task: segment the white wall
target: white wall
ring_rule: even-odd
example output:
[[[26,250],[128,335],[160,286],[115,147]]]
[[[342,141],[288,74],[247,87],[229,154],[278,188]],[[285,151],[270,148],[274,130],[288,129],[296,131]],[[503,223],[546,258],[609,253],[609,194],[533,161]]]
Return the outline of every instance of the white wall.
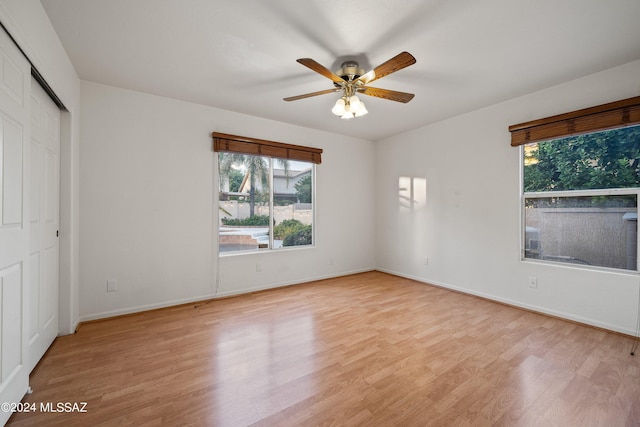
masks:
[[[201,299],[244,292],[373,269],[375,256],[374,251],[373,181],[374,145],[368,141],[302,128],[208,107],[83,81],[81,87],[82,112],[81,117],[80,186],[81,238],[80,297],[81,319],[86,320]],[[222,257],[218,271],[216,233],[217,221],[215,155],[212,150],[211,131],[234,134],[323,148],[323,163],[317,166],[316,199],[316,248]],[[107,279],[117,279],[118,292],[106,292]],[[256,262],[263,270],[256,272]]]
[[[64,114],[61,167],[61,210],[60,331],[72,332],[80,316],[89,319],[211,296],[219,275],[218,296],[371,269],[377,265],[379,269],[616,330],[634,334],[639,276],[519,261],[520,214],[518,150],[509,146],[508,125],[639,95],[640,62],[636,62],[380,141],[375,148],[366,141],[310,130],[200,106],[84,82],[80,99],[80,82],[38,0],[0,0],[0,20],[70,111]],[[213,206],[214,166],[210,135],[213,130],[325,148],[324,162],[318,169],[317,248],[306,250],[227,257],[216,266],[215,242],[211,239],[216,211]],[[426,179],[426,200],[417,198],[411,209],[399,206],[398,177],[413,177]],[[79,164],[79,101],[88,104],[82,108],[82,158]],[[342,210],[357,213],[346,218],[328,207],[328,201],[342,204]],[[120,291],[106,294],[106,279],[117,278]],[[528,289],[525,279],[532,274],[538,277],[538,290]],[[79,223],[79,194],[84,220]],[[255,264],[260,262],[263,272],[255,272]]]
[[[395,136],[376,143],[376,186],[378,190],[376,228],[377,266],[381,270],[443,286],[630,334],[635,333],[639,282],[638,274],[587,270],[580,268],[520,261],[520,241],[521,225],[519,148],[510,147],[509,125],[640,95],[640,61],[632,63]],[[422,180],[426,180],[426,190],[414,195],[414,205],[407,208],[399,197],[399,177],[415,177],[418,189]],[[527,276],[538,277],[538,289],[530,289],[527,284]]]
[[[34,66],[40,73],[68,110],[62,113],[61,122],[60,222],[59,318],[59,334],[69,334],[75,330],[79,320],[79,295],[78,208],[79,128],[79,103],[80,81],[39,0],[1,0],[0,5],[0,21]]]

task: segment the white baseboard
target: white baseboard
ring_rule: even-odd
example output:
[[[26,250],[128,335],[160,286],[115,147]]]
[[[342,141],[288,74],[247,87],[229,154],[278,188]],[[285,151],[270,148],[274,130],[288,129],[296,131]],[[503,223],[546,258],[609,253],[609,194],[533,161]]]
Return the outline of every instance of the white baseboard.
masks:
[[[441,282],[431,280],[416,276],[406,274],[389,269],[377,268],[376,270],[382,272],[409,279],[429,285],[451,290],[470,295],[524,309],[538,313],[560,318],[595,327],[632,336],[636,336],[636,331],[634,330],[603,322],[579,316],[569,313],[552,310],[547,308],[524,303],[489,294],[484,293]]]
[[[199,301],[208,300],[215,297],[212,295],[203,295],[195,297],[172,300],[151,304],[141,305],[106,311],[90,314],[83,315],[80,319],[80,323],[83,322],[119,316],[136,313],[162,308],[170,307]]]
[[[376,269],[372,267],[370,268],[360,269],[333,273],[333,274],[310,277],[303,280],[284,282],[262,286],[212,294],[207,294],[188,298],[164,301],[158,303],[135,306],[118,309],[83,315],[79,318],[79,323],[89,321],[137,313],[161,308],[165,308],[179,305],[225,297],[238,295],[282,287],[296,285],[314,281],[339,277],[366,272],[373,271]],[[76,323],[76,330],[78,325]]]
[[[328,279],[362,273],[377,270],[372,267],[370,268],[360,269],[337,273],[333,274],[310,277],[303,280],[283,282],[276,284],[272,284],[265,286],[261,286],[225,292],[220,292],[214,297],[225,297],[260,291],[301,284],[315,281]]]
[[[568,313],[549,309],[544,307],[528,304],[494,295],[476,291],[442,282],[432,280],[388,269],[371,267],[369,268],[338,272],[331,274],[305,278],[304,280],[290,281],[212,294],[207,294],[188,298],[172,300],[151,304],[128,307],[119,309],[84,315],[76,323],[76,329],[81,322],[101,319],[125,315],[201,301],[227,297],[306,283],[314,281],[334,278],[372,271],[378,271],[430,285],[466,294],[544,314],[620,333],[635,337],[636,331],[634,330]]]

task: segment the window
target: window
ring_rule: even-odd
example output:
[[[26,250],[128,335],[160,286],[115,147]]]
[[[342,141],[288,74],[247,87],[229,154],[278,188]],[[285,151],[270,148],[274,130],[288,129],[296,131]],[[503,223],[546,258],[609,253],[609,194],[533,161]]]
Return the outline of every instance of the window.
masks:
[[[638,199],[640,190],[640,98],[623,101],[530,123],[531,127],[523,132],[527,124],[512,126],[512,145],[522,145],[523,258],[626,270],[638,271],[637,233]],[[603,124],[602,115],[607,115],[609,121]],[[575,130],[586,123],[587,130]]]
[[[214,150],[218,152],[219,190],[219,252],[223,254],[313,245],[314,195],[315,164],[319,163],[322,150],[236,136],[214,133]],[[278,155],[259,155],[265,152]]]

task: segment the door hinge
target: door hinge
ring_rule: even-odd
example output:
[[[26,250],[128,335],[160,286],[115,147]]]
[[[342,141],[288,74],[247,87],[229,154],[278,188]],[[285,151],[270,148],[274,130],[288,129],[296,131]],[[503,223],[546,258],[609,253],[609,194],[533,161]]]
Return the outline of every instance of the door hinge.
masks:
[[[56,230],[56,237],[59,237],[59,230]]]

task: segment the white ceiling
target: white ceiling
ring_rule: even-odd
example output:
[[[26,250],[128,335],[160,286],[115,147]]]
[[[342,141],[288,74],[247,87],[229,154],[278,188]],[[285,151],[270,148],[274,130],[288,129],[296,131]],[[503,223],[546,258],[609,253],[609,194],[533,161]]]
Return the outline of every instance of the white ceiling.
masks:
[[[154,94],[317,129],[375,140],[625,63],[640,59],[640,0],[368,0],[364,1],[308,0],[41,0],[81,79]],[[329,112],[339,94],[331,94],[289,102],[281,100],[285,97],[332,88],[331,81],[295,62],[297,58],[310,57],[333,71],[346,59],[356,58],[365,69],[373,68],[402,51],[414,54],[418,63],[374,82],[374,87],[415,93],[415,98],[407,104],[363,96],[370,114],[353,120],[342,120]]]

